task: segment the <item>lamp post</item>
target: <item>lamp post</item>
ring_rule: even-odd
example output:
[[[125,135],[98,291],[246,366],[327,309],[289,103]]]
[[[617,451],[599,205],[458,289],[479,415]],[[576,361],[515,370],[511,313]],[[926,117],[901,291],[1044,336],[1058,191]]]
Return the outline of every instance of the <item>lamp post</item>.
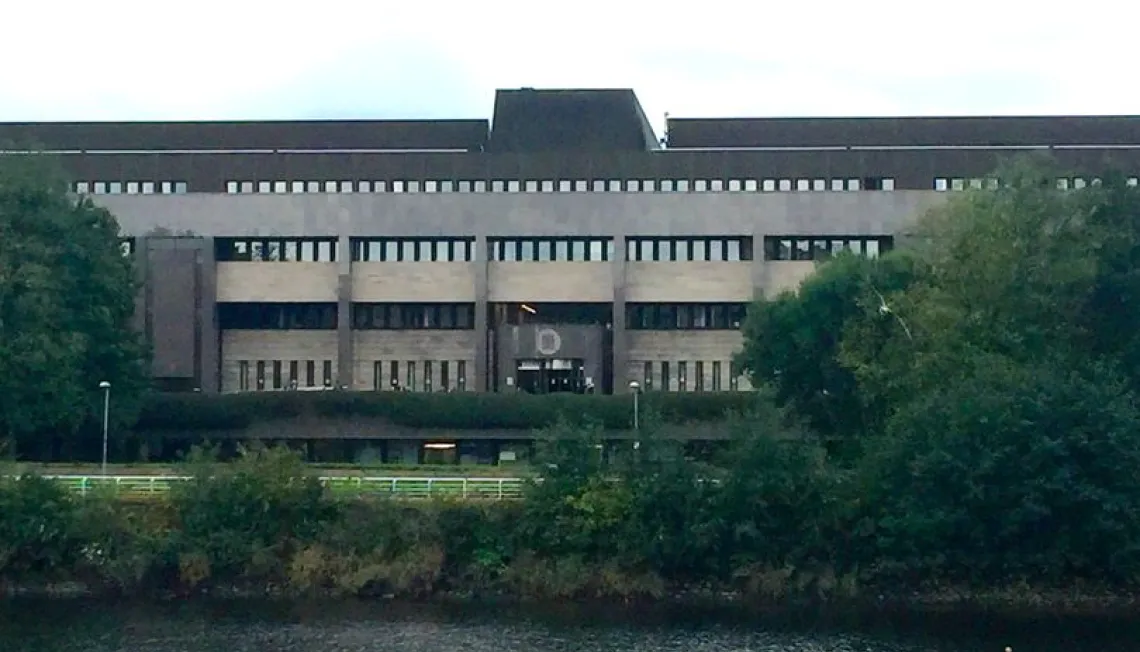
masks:
[[[111,383],[108,381],[100,381],[99,388],[103,390],[104,396],[103,423],[102,434],[103,434],[102,447],[102,459],[101,472],[104,477],[107,473],[109,417],[109,406]]]
[[[633,446],[635,453],[639,450],[640,446],[639,435],[639,403],[640,385],[636,380],[629,383],[629,387],[633,395],[633,427],[635,440]]]

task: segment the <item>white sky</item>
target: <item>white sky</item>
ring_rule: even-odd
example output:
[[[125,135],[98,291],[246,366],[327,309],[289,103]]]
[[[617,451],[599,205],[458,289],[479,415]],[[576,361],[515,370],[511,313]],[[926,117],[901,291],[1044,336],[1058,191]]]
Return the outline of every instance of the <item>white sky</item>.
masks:
[[[676,117],[830,115],[1140,113],[1139,3],[1126,1],[1032,2],[1025,0],[865,0],[703,0],[684,2],[484,0],[322,0],[318,2],[243,0],[8,0],[0,18],[0,120],[375,118],[490,117],[495,87],[633,87],[659,130],[665,111]]]

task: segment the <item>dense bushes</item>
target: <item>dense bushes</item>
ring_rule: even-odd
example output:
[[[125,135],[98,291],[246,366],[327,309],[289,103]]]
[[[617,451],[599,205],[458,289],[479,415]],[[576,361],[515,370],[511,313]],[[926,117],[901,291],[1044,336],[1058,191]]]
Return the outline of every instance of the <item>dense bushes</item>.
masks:
[[[384,419],[397,425],[419,428],[530,430],[551,426],[560,421],[591,422],[613,430],[630,429],[632,420],[632,400],[629,396],[556,394],[546,395],[460,392],[455,393],[355,392],[329,391],[325,392],[275,392],[223,395],[185,394],[156,394],[148,397],[135,428],[140,431],[171,431],[242,430],[257,422],[306,416],[321,417],[367,417]],[[667,423],[707,422],[723,420],[729,412],[745,412],[756,399],[748,392],[702,393],[659,393],[646,393],[641,400],[646,409],[656,410]]]
[[[1008,376],[1004,385],[961,386],[905,418],[855,465],[833,463],[811,436],[789,428],[787,416],[775,411],[732,423],[737,437],[717,467],[699,466],[681,456],[677,443],[657,437],[652,417],[636,450],[607,465],[598,453],[601,429],[562,424],[544,434],[538,461],[544,478],[531,484],[523,501],[494,503],[404,502],[366,498],[335,500],[286,450],[249,450],[236,463],[216,464],[199,454],[183,471],[193,478],[160,503],[130,504],[104,496],[77,497],[38,477],[0,480],[0,579],[20,585],[68,578],[126,591],[230,588],[339,595],[426,597],[445,592],[469,595],[504,594],[526,599],[582,597],[659,598],[679,589],[734,590],[762,600],[853,598],[955,589],[979,590],[1027,583],[1065,589],[1085,582],[1105,589],[1131,590],[1140,578],[1140,482],[1132,471],[1140,460],[1140,437],[1102,437],[1097,431],[1122,419],[1135,423],[1134,407],[1100,391],[1087,378],[1050,376],[1044,369],[1034,377]],[[1023,394],[1066,406],[1073,420],[1048,432]],[[958,418],[949,410],[966,405],[971,418]]]

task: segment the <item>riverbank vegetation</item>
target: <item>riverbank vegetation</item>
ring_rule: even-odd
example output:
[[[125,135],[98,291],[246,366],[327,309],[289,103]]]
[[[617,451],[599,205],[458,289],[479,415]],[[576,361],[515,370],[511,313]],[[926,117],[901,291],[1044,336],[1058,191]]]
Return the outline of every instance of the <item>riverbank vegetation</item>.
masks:
[[[740,363],[757,387],[726,421],[733,440],[711,464],[687,459],[675,439],[660,435],[672,417],[648,403],[637,441],[607,460],[598,451],[608,420],[575,414],[546,425],[534,463],[542,475],[517,502],[481,503],[336,500],[286,450],[254,450],[233,464],[219,465],[200,453],[183,470],[190,478],[160,504],[130,505],[101,496],[75,497],[39,477],[0,480],[0,578],[14,586],[67,578],[109,590],[186,592],[217,588],[373,596],[503,595],[524,598],[660,598],[686,591],[743,596],[760,601],[1009,599],[1027,606],[1043,600],[1130,599],[1140,584],[1140,274],[1140,190],[1113,174],[1076,192],[1057,189],[1063,171],[1029,160],[1002,170],[998,188],[964,192],[927,216],[888,254],[873,260],[840,253],[820,266],[798,291],[763,300],[749,311]]]

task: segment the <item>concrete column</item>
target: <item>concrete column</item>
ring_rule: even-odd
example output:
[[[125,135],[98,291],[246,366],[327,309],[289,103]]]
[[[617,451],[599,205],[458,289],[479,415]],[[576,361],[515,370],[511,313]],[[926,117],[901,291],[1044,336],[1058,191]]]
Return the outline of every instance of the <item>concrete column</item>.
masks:
[[[338,360],[336,378],[337,385],[351,389],[354,385],[354,348],[351,311],[352,307],[352,254],[349,236],[343,234],[338,237],[337,254],[338,274],[337,319]]]
[[[612,313],[612,384],[614,393],[625,393],[629,391],[628,383],[629,349],[628,333],[626,326],[626,235],[618,235],[613,238],[613,256],[610,262],[613,286]]]
[[[136,280],[138,284],[136,296],[135,311],[132,321],[132,325],[144,338],[149,344],[150,338],[150,332],[148,326],[149,299],[148,294],[149,255],[148,250],[149,240],[144,235],[134,239],[133,261]]]
[[[753,301],[758,300],[764,297],[764,289],[768,283],[768,267],[764,257],[764,238],[765,234],[761,231],[761,228],[758,223],[754,228],[752,236],[752,250],[751,277],[753,289]]]
[[[196,308],[197,351],[196,378],[199,388],[206,393],[219,393],[221,384],[221,339],[218,327],[216,306],[217,288],[217,275],[215,242],[213,237],[200,238],[200,245],[197,260],[197,278],[198,282]]]
[[[479,392],[486,392],[490,386],[489,377],[490,372],[488,343],[489,337],[489,258],[488,242],[486,235],[478,235],[475,240],[472,258],[475,270],[474,288],[475,292],[474,318],[475,336],[475,347],[473,377],[474,383],[473,390]]]

